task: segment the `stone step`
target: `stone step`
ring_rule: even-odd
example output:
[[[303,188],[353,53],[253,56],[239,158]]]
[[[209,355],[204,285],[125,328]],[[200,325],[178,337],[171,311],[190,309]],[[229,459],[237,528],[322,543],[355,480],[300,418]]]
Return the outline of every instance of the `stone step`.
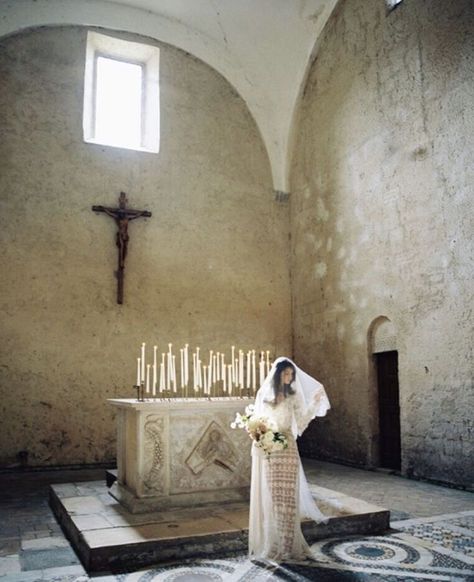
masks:
[[[49,503],[55,515],[85,568],[89,572],[119,572],[168,561],[190,557],[206,557],[246,551],[248,544],[248,502],[217,504],[196,507],[174,508],[148,513],[132,514],[108,494],[108,490],[103,482],[94,481],[89,483],[70,483],[59,485],[51,485]],[[381,534],[389,528],[390,511],[330,490],[313,486],[311,490],[316,499],[325,499],[317,504],[329,519],[327,524],[316,524],[311,521],[303,522],[302,527],[306,539],[310,542],[329,537],[356,534]]]

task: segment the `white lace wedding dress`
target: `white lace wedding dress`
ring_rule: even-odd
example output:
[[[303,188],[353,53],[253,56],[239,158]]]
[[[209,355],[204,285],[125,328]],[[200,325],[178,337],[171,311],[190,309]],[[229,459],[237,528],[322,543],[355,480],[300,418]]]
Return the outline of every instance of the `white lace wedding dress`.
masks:
[[[275,423],[279,432],[283,432],[288,437],[289,447],[279,452],[273,452],[268,458],[258,446],[252,445],[252,469],[249,532],[249,554],[251,558],[259,558],[277,562],[292,560],[303,560],[311,556],[311,551],[301,531],[301,521],[305,516],[317,522],[328,521],[318,508],[311,495],[304,473],[296,444],[296,436],[302,434],[313,417],[324,415],[330,406],[322,385],[296,367],[296,378],[292,385],[295,393],[276,405],[271,404],[271,372],[257,395],[255,415],[266,417]]]

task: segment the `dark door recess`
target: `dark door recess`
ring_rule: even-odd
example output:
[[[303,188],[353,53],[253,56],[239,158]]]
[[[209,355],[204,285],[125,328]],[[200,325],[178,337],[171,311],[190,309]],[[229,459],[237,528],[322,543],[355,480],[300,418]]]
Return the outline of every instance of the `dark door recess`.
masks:
[[[401,470],[400,414],[399,401],[398,364],[398,355],[397,350],[375,354],[375,359],[377,371],[378,397],[379,412],[380,462],[381,467]]]

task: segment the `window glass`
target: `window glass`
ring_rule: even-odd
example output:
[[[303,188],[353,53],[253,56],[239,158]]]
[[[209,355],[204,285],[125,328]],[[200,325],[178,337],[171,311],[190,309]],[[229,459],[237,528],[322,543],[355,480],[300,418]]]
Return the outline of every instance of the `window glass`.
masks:
[[[96,69],[95,116],[95,139],[101,143],[132,148],[141,147],[142,121],[142,66],[112,59],[98,56]]]

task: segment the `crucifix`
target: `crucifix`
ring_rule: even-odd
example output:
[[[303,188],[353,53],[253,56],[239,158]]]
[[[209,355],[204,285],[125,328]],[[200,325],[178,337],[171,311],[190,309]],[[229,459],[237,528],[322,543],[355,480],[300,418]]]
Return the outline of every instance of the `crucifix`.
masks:
[[[92,206],[93,212],[102,212],[113,218],[117,224],[118,230],[116,234],[116,244],[118,248],[118,268],[116,272],[117,282],[117,304],[123,304],[124,275],[125,263],[129,238],[128,231],[128,225],[130,221],[142,217],[151,217],[152,213],[145,210],[137,210],[125,208],[128,201],[124,192],[121,192],[119,198],[119,208],[113,208],[102,206]]]

